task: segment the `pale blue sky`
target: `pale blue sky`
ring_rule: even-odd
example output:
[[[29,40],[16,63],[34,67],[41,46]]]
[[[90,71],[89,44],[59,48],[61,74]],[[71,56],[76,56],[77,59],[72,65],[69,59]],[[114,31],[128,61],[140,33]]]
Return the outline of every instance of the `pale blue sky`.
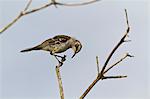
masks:
[[[149,90],[148,92],[149,85],[148,78],[149,78],[148,55],[148,28],[149,24],[148,15],[148,6],[149,2],[145,0],[102,0],[102,1],[90,5],[79,7],[58,7],[58,10],[53,6],[33,14],[28,15],[23,17],[15,24],[6,31],[0,36],[1,43],[0,48],[1,84],[0,88],[1,90],[1,99],[59,99],[59,92],[58,85],[55,73],[55,66],[57,62],[54,57],[50,56],[48,52],[41,51],[37,51],[26,53],[20,53],[20,50],[37,45],[43,41],[54,36],[58,34],[64,34],[72,36],[76,38],[82,42],[83,48],[79,54],[78,53],[74,59],[69,58],[72,56],[72,51],[68,50],[65,54],[67,55],[67,60],[61,69],[61,73],[62,77],[65,95],[65,99],[78,99],[80,96],[94,79],[95,79],[97,71],[96,70],[96,62],[95,58],[97,54],[100,59],[100,64],[103,65],[104,61],[108,55],[110,51],[122,36],[126,30],[125,15],[124,11],[125,7],[128,11],[129,21],[131,27],[130,36],[131,37],[127,38],[132,40],[132,42],[124,44],[117,51],[110,62],[110,64],[121,58],[127,51],[132,54],[136,57],[126,59],[119,65],[110,71],[107,75],[127,75],[128,77],[124,79],[105,80],[98,83],[96,85],[87,96],[86,99],[148,99]],[[0,28],[1,28],[8,23],[17,16],[19,12],[23,9],[26,3],[26,0],[0,0],[0,7],[1,11],[0,18]],[[31,7],[37,7],[48,0],[32,0],[34,1]],[[76,1],[74,0],[66,0],[69,1]]]

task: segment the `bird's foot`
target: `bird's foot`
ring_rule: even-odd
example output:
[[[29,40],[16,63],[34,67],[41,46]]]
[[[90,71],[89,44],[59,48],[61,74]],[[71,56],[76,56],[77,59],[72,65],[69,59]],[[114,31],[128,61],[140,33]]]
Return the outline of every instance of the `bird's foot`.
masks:
[[[66,59],[66,55],[62,56],[64,57],[61,57],[61,61],[63,61],[63,63]]]
[[[66,59],[66,55],[62,56],[58,55],[54,55],[57,60],[59,64],[59,68],[60,67],[64,64],[63,63]],[[61,59],[61,61],[57,58],[60,57]]]

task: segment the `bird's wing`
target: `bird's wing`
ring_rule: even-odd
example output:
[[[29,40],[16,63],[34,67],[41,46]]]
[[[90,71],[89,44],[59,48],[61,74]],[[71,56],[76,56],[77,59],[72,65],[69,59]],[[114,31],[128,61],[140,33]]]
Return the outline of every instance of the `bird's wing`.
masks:
[[[44,41],[42,44],[39,45],[42,47],[46,47],[44,46],[51,45],[52,46],[56,44],[59,44],[67,42],[71,37],[64,35],[58,35],[54,37]]]
[[[58,35],[52,38],[54,39],[56,43],[61,42],[59,43],[64,43],[68,41],[71,37],[64,35]]]
[[[49,45],[55,45],[56,43],[54,39],[52,38],[46,40],[41,44],[40,45],[41,47],[45,47]]]

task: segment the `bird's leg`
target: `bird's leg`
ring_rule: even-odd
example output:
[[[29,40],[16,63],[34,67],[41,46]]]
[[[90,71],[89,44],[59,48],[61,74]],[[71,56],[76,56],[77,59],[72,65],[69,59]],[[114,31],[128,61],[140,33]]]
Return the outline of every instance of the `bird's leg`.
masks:
[[[66,55],[62,56],[58,55],[54,55],[55,57],[61,65],[59,66],[62,66],[64,61],[66,60]],[[61,61],[57,59],[59,58],[56,57],[60,57],[61,59]]]
[[[59,56],[55,55],[54,56],[61,65],[62,63],[57,57]]]
[[[62,58],[65,58],[63,56],[57,55],[55,53],[55,56]]]
[[[56,54],[54,55],[61,58],[61,61],[65,61],[66,59],[66,55],[63,56],[57,55]]]
[[[63,60],[60,60],[64,62],[66,59],[66,55],[65,55],[61,58]]]
[[[56,55],[51,52],[50,51],[50,55],[52,55],[56,58],[58,62],[62,64],[62,63],[58,58],[57,59],[58,55]]]
[[[66,55],[62,56],[54,54],[51,52],[49,53],[54,56],[60,64],[60,66],[62,66],[64,61],[66,60]],[[57,58],[60,57],[61,59],[61,61]]]

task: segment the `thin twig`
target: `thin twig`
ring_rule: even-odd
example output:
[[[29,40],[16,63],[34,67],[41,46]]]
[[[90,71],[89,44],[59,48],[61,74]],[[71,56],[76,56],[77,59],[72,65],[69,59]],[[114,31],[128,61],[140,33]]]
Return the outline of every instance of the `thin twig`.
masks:
[[[0,35],[2,33],[10,27],[15,23],[22,17],[28,14],[29,14],[39,11],[48,7],[52,5],[54,5],[56,8],[56,5],[63,6],[79,6],[86,5],[100,1],[102,0],[93,0],[85,2],[78,3],[74,4],[70,4],[57,2],[56,1],[54,2],[50,2],[44,5],[43,5],[40,7],[29,10],[28,9],[32,2],[32,0],[29,0],[29,1],[25,7],[26,8],[22,11],[21,11],[19,15],[9,23],[1,29],[0,30]]]
[[[79,3],[58,3],[57,1],[57,5],[68,6],[81,6],[91,4],[102,0],[90,0],[92,1],[88,1]]]
[[[113,78],[123,78],[128,76],[106,76],[105,78],[104,73],[104,72],[108,72],[104,70],[107,68],[105,67],[109,64],[108,63],[112,57],[113,55],[116,51],[121,45],[121,44],[125,42],[125,39],[128,35],[130,29],[128,20],[127,11],[125,8],[126,21],[127,25],[127,29],[125,33],[121,39],[113,49],[106,60],[103,66],[101,71],[94,81],[89,85],[89,86],[80,97],[80,99],[84,99],[84,98],[90,91],[95,85],[99,80]],[[128,56],[132,56],[130,55],[128,53],[126,57]],[[115,67],[113,66],[109,69],[108,67],[109,71],[112,67]],[[117,62],[115,65],[118,64]]]
[[[129,28],[130,27],[129,24],[128,18],[127,9],[125,9],[126,19],[127,27]],[[130,30],[126,31],[129,32],[129,31]]]
[[[28,9],[32,2],[32,0],[29,0],[28,4],[27,2],[27,5],[24,10],[25,11]]]
[[[124,57],[123,57],[118,61],[112,65],[107,69],[105,70],[103,74],[107,73],[108,71],[121,62],[128,57],[134,57],[132,56],[127,53],[126,53]]]
[[[98,56],[96,56],[96,60],[97,66],[97,71],[98,75],[100,70],[99,69],[99,63]]]
[[[124,75],[126,76],[106,76],[102,78],[102,80],[106,79],[110,79],[121,78],[126,78],[128,76]]]

